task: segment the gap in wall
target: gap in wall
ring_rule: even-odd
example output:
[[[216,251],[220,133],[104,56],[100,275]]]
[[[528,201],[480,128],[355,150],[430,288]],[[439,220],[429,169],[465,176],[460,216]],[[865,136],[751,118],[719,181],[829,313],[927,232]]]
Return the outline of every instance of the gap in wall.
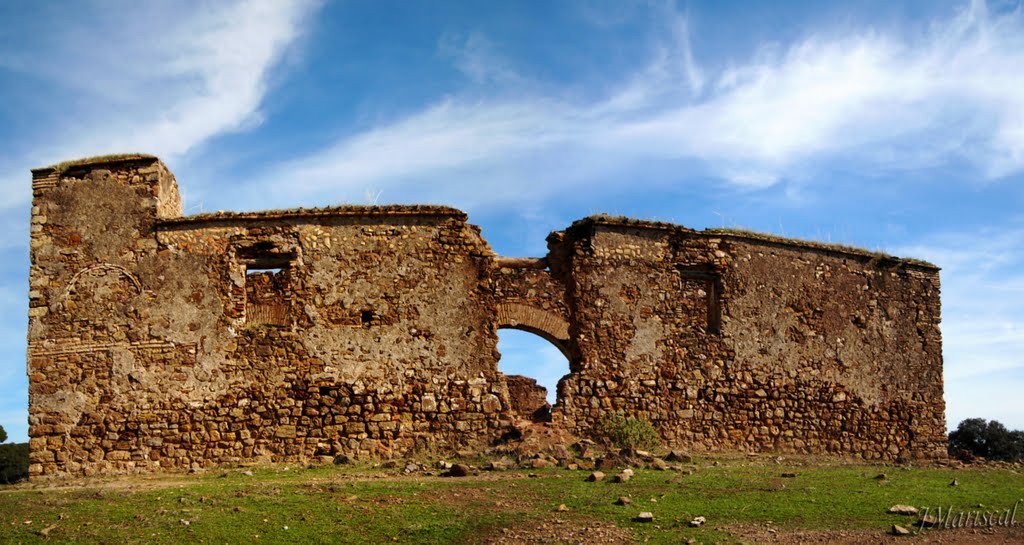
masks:
[[[503,328],[498,330],[498,349],[501,355],[498,365],[499,370],[506,375],[520,375],[536,379],[538,384],[547,388],[547,400],[553,407],[556,403],[558,381],[570,372],[568,361],[559,349],[541,336],[521,330]]]

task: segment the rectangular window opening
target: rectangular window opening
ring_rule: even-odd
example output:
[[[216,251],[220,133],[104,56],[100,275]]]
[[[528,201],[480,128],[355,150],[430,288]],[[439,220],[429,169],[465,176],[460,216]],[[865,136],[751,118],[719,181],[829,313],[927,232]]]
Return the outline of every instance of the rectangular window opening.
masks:
[[[245,317],[248,324],[267,326],[290,326],[291,286],[291,255],[268,251],[263,252],[251,250],[243,256],[246,268],[245,293]]]
[[[680,294],[682,298],[681,305],[690,320],[690,324],[704,330],[708,334],[718,335],[721,331],[720,282],[719,276],[712,266],[706,265],[678,266]]]

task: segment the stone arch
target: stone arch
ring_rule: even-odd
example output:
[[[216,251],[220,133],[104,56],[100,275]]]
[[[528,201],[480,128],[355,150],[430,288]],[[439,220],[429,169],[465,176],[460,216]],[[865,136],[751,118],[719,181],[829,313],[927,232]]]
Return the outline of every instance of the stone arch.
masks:
[[[502,303],[497,306],[496,323],[498,328],[506,328],[522,330],[538,335],[557,347],[567,359],[571,360],[569,352],[569,323],[557,314],[520,303]]]
[[[121,266],[108,263],[101,263],[99,264],[87,267],[77,272],[69,281],[62,294],[62,298],[66,299],[75,292],[78,282],[83,276],[102,277],[111,273],[122,276],[128,280],[134,287],[137,292],[141,294],[143,290],[141,283],[137,277],[125,268]]]
[[[133,276],[128,269],[120,265],[116,265],[112,263],[100,263],[80,269],[71,279],[60,297],[66,300],[74,294],[79,282],[83,277],[102,278],[110,275],[119,276],[127,279],[135,289],[136,293],[142,293],[142,284],[134,274]]]

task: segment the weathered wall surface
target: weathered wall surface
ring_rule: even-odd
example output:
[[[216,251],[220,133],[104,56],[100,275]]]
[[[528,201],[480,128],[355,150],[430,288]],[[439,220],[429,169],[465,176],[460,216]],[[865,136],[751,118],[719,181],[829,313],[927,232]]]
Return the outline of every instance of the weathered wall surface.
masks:
[[[389,456],[444,445],[454,448],[484,442],[509,425],[508,393],[495,364],[497,354],[486,280],[493,253],[460,211],[437,207],[406,207],[160,218],[160,175],[170,176],[154,158],[140,158],[103,165],[76,179],[74,171],[38,170],[33,236],[32,301],[29,362],[32,474],[113,472],[205,466],[254,458],[286,460],[338,455]]]
[[[946,455],[937,269],[927,265],[777,240],[738,233],[701,233],[650,223],[584,220],[568,230],[565,242],[575,248],[571,258],[580,371],[572,375],[561,408],[568,426],[584,431],[611,409],[651,420],[668,443],[713,451],[767,451],[813,453],[854,453],[870,459],[927,458]]]
[[[856,454],[870,459],[926,458],[945,454],[937,269],[930,265],[833,247],[734,232],[697,232],[677,226],[598,217],[582,220],[548,238],[550,253],[542,259],[497,258],[458,209],[419,206],[357,207],[183,217],[175,179],[156,158],[139,155],[81,161],[33,171],[29,346],[31,475],[114,473],[202,467],[251,459],[300,460],[335,455],[395,457],[424,449],[452,449],[485,445],[543,404],[543,395],[526,380],[507,378],[497,371],[496,329],[510,327],[537,333],[559,347],[569,360],[570,373],[560,382],[551,422],[584,435],[608,411],[619,411],[653,421],[667,444],[697,449]]]

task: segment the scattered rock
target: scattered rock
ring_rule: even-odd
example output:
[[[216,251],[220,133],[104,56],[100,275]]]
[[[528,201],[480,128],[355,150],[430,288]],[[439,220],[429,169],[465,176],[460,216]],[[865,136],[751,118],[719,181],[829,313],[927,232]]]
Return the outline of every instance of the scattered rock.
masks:
[[[502,461],[490,461],[486,467],[487,470],[492,471],[503,471],[509,469],[509,463]]]
[[[617,459],[610,456],[600,458],[595,461],[594,468],[598,470],[605,470],[605,471],[614,469],[619,464]]]
[[[934,515],[926,514],[920,518],[917,524],[921,527],[932,527],[938,525],[939,519]]]
[[[910,535],[912,532],[904,526],[894,524],[891,529],[891,534],[898,536],[903,536]]]
[[[248,470],[242,472],[243,475],[251,477],[255,475],[254,474],[252,471]]]
[[[467,464],[457,463],[452,465],[448,471],[443,475],[451,477],[464,477],[470,475],[471,469]]]
[[[573,444],[572,447],[582,457],[587,457],[591,450],[593,450],[594,442],[588,439],[583,439],[578,442]]]
[[[418,471],[422,471],[424,468],[420,464],[414,463],[408,463],[404,469],[405,474],[413,473]]]
[[[656,458],[649,463],[649,467],[652,469],[662,471],[669,469],[668,463],[660,459]]]
[[[585,479],[589,482],[596,482],[604,480],[605,476],[604,472],[598,471],[594,471]]]
[[[912,506],[903,504],[897,504],[889,507],[888,513],[892,514],[905,515],[918,515],[918,509]]]
[[[706,522],[706,518],[702,516],[698,516],[693,519],[689,521],[688,525],[691,527],[698,527],[704,525]]]
[[[453,467],[452,464],[444,460],[439,460],[437,463],[437,468],[440,469],[445,470],[449,470]]]
[[[185,519],[181,519],[180,518],[179,523],[185,526],[189,526],[191,523],[191,521]]]
[[[689,454],[682,451],[674,450],[669,452],[669,453],[665,458],[666,461],[673,462],[685,463],[687,464],[692,462],[692,456]]]
[[[569,509],[565,504],[560,504],[557,509],[557,511],[561,512],[565,512],[570,510]]]
[[[887,479],[887,475],[884,473],[880,473],[874,477],[874,479],[879,480],[885,480]]]
[[[350,457],[344,454],[340,454],[334,457],[333,462],[336,465],[346,465],[351,463],[352,461]]]
[[[534,458],[529,462],[529,467],[536,469],[551,467],[553,464],[549,461],[545,459],[541,458]]]
[[[48,537],[50,532],[56,528],[56,525],[50,525],[37,531],[37,534],[42,537]]]
[[[654,517],[652,512],[641,512],[633,519],[637,522],[648,523],[652,522]]]
[[[623,483],[627,482],[631,479],[633,475],[630,470],[627,474],[628,469],[614,476],[613,482],[618,483]]]
[[[621,506],[629,505],[631,502],[631,498],[630,498],[626,496],[621,496],[616,500],[615,504],[618,505],[623,505]]]
[[[949,486],[956,487],[954,486],[959,486],[959,481],[956,479],[952,479],[954,480],[950,482]]]
[[[793,472],[783,472],[785,473],[781,473],[780,477],[785,478],[793,478],[797,477],[797,473]]]

